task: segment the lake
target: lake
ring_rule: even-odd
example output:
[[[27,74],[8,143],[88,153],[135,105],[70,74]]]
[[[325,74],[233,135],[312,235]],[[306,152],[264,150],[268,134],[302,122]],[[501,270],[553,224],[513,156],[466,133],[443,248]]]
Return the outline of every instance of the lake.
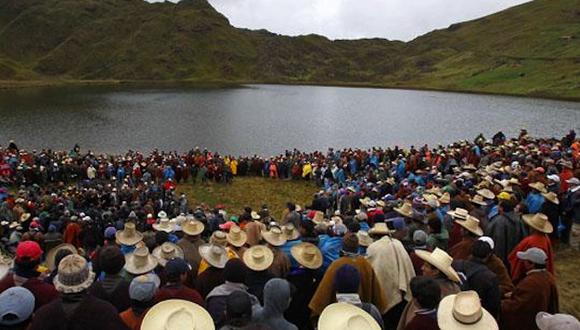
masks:
[[[121,152],[129,149],[147,152],[154,149],[185,151],[196,146],[234,155],[272,155],[294,148],[306,151],[323,150],[329,148],[437,144],[444,144],[462,139],[472,139],[481,132],[488,138],[501,129],[509,137],[517,135],[521,128],[526,128],[534,136],[563,136],[571,129],[580,130],[580,103],[526,98],[425,91],[361,88],[267,85],[251,85],[242,88],[200,89],[181,87],[129,87],[125,86],[89,87],[30,88],[0,91],[0,145],[6,145],[11,138],[21,147],[29,149],[49,148],[70,150],[76,142],[83,148],[101,152]]]

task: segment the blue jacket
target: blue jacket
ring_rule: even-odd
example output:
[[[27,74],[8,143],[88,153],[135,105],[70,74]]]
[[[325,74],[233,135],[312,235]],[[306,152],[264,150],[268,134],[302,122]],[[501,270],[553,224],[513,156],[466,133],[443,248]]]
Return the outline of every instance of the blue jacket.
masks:
[[[540,212],[542,209],[543,204],[545,200],[543,196],[539,193],[535,192],[530,192],[527,197],[525,201],[526,206],[527,205],[529,213],[534,214]]]
[[[342,237],[331,237],[327,235],[320,235],[319,238],[320,240],[318,245],[322,253],[323,257],[323,263],[321,271],[326,270],[329,265],[340,257],[340,252],[342,249]]]

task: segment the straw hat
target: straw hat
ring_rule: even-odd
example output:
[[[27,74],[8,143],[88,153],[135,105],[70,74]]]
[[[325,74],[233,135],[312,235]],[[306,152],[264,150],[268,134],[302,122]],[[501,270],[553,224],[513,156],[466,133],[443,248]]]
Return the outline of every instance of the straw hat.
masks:
[[[153,224],[153,229],[157,231],[163,231],[169,233],[173,233],[176,229],[176,224],[169,219],[167,218],[161,218],[157,224]]]
[[[478,330],[495,330],[499,329],[497,323],[491,314],[482,307],[480,299],[476,291],[465,291],[454,295],[450,295],[442,299],[439,305],[437,315],[438,324],[439,328],[447,330],[465,330],[469,329]]]
[[[202,258],[208,262],[211,266],[222,269],[224,268],[228,260],[228,255],[226,249],[222,246],[214,244],[204,244],[197,248]]]
[[[422,203],[425,205],[432,206],[430,207],[436,208],[440,206],[440,203],[438,198],[437,197],[437,196],[430,194],[424,194],[423,196],[424,200]]]
[[[315,224],[319,224],[324,221],[324,213],[320,211],[316,211],[314,216],[312,220]]]
[[[156,257],[160,265],[164,267],[169,260],[176,258],[184,258],[184,252],[180,246],[170,242],[166,242],[161,245],[155,248],[152,253],[154,257]]]
[[[296,230],[295,226],[291,223],[288,223],[282,227],[286,240],[295,240],[299,238],[300,237],[300,233]]]
[[[281,246],[285,244],[287,240],[286,240],[285,236],[282,231],[279,227],[273,227],[268,231],[262,232],[262,236],[265,241],[274,246]]]
[[[226,239],[228,243],[236,247],[241,247],[245,244],[247,240],[247,236],[246,232],[242,231],[239,226],[232,226],[229,231],[230,232],[226,235]]]
[[[450,256],[443,250],[437,248],[432,252],[421,250],[415,250],[416,255],[431,265],[435,267],[447,276],[451,280],[459,283],[460,281],[459,276],[452,266],[453,258]]]
[[[495,198],[495,194],[490,190],[486,188],[485,188],[477,191],[477,194],[480,195],[486,199],[493,199]]]
[[[547,191],[544,184],[540,182],[537,182],[529,184],[529,188],[530,187],[542,193],[547,193]]]
[[[371,201],[372,200],[368,197],[366,197],[362,199],[359,199],[360,204],[366,207],[367,206],[368,206]]]
[[[192,302],[179,299],[171,299],[160,302],[149,309],[144,318],[141,326],[141,330],[181,330],[185,329],[196,330],[215,330],[215,326],[212,318],[208,312],[202,307]]]
[[[227,245],[227,234],[223,231],[219,230],[213,232],[209,239],[209,243],[218,245],[224,247],[228,246]]]
[[[13,259],[7,256],[0,254],[0,279],[4,278],[5,275],[9,272],[13,265]]]
[[[373,227],[369,230],[368,234],[375,235],[387,235],[392,233],[396,231],[394,230],[389,229],[386,223],[382,222],[377,222],[379,223],[375,223]]]
[[[477,194],[470,199],[470,200],[472,203],[477,204],[483,206],[487,206],[487,204],[482,196],[478,194]]]
[[[439,202],[442,204],[449,204],[451,201],[450,193],[446,192],[439,198]]]
[[[274,259],[274,255],[271,249],[266,246],[262,245],[255,245],[244,252],[243,256],[243,260],[247,267],[255,271],[263,271],[269,268],[272,264]]]
[[[25,222],[30,219],[31,215],[30,213],[23,213],[20,217],[20,219],[19,219],[21,223],[24,222]]]
[[[124,269],[129,273],[135,275],[139,275],[147,273],[151,271],[156,268],[158,264],[158,260],[154,256],[150,254],[148,248],[144,246],[142,246],[135,249],[133,253],[127,254],[125,257],[125,264]]]
[[[362,329],[369,330],[381,330],[380,326],[369,313],[358,307],[347,303],[333,303],[325,308],[321,314],[318,321],[318,330],[358,330]]]
[[[116,235],[116,240],[120,243],[124,245],[131,246],[135,245],[140,242],[143,238],[143,234],[137,231],[134,223],[128,222],[124,226],[124,230],[117,231],[115,235]]]
[[[182,231],[186,234],[191,236],[195,236],[201,234],[204,230],[204,224],[200,221],[193,219],[194,220],[187,221],[183,224],[182,229]]]
[[[370,246],[374,241],[369,235],[369,233],[365,231],[360,230],[357,232],[357,236],[359,240],[359,245],[366,247]]]
[[[51,249],[47,254],[46,259],[47,267],[52,271],[56,269],[55,260],[56,256],[60,250],[68,250],[72,252],[72,254],[78,254],[77,250],[74,245],[66,243],[63,243]]]
[[[478,236],[483,236],[483,231],[480,227],[480,221],[476,218],[470,215],[469,214],[465,220],[456,220],[455,222],[472,233]]]
[[[461,219],[465,220],[469,214],[469,212],[465,209],[461,208],[457,208],[454,210],[449,211],[446,213],[452,216],[452,217],[457,219]]]
[[[544,233],[549,234],[553,232],[553,225],[549,222],[548,218],[545,214],[541,213],[535,214],[527,214],[522,216],[522,218],[526,224],[535,229],[539,231]]]
[[[399,208],[394,208],[394,212],[395,211],[405,217],[410,218],[412,217],[413,213],[413,209],[411,204],[406,202]]]
[[[251,217],[253,220],[257,220],[261,219],[261,217],[256,211],[252,211],[251,213]]]
[[[431,188],[426,190],[425,193],[437,195],[437,196],[441,196],[443,192],[442,191],[440,187],[433,187]]]
[[[73,255],[69,255],[63,258],[59,264],[58,268],[58,272],[53,281],[54,286],[56,290],[62,293],[77,293],[89,288],[92,284],[95,278],[95,273],[91,271],[90,267],[85,258],[78,255],[74,254]]]
[[[304,242],[293,246],[290,250],[291,254],[298,263],[306,268],[315,270],[321,268],[323,261],[323,257],[321,251],[315,244]]]
[[[542,193],[542,194],[545,198],[546,199],[552,203],[557,205],[559,204],[559,200],[557,194],[553,192],[549,192],[547,193]]]

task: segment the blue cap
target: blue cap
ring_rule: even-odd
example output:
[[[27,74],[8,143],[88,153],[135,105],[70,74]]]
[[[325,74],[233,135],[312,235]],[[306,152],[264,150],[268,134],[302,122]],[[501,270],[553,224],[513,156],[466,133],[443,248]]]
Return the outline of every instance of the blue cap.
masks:
[[[180,258],[173,258],[166,263],[165,267],[165,271],[168,276],[175,275],[180,275],[186,273],[191,270],[190,266],[184,259]]]
[[[147,274],[136,277],[131,281],[129,289],[129,295],[132,300],[136,300],[142,302],[146,302],[151,301],[154,297],[156,292],[160,285],[160,280],[157,275],[152,273]]]
[[[12,287],[0,294],[0,325],[15,325],[23,322],[30,318],[34,309],[35,303],[35,297],[30,291],[22,287]]]

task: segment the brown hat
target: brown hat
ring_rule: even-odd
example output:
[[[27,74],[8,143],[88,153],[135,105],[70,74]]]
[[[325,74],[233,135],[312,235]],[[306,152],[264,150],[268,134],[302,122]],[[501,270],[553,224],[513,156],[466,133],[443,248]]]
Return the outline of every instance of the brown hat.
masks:
[[[549,193],[542,193],[542,194],[545,198],[545,199],[554,204],[558,205],[559,203],[558,195],[556,193],[552,192],[547,192]]]
[[[547,191],[544,184],[540,182],[537,182],[529,184],[529,188],[530,187],[542,193],[547,193]]]
[[[393,210],[405,217],[410,218],[413,216],[413,209],[412,204],[405,202],[402,206],[398,208],[394,208]]]
[[[344,235],[343,240],[343,245],[342,250],[349,253],[358,253],[359,245],[359,241],[357,235],[353,233],[349,232],[348,232]]]

